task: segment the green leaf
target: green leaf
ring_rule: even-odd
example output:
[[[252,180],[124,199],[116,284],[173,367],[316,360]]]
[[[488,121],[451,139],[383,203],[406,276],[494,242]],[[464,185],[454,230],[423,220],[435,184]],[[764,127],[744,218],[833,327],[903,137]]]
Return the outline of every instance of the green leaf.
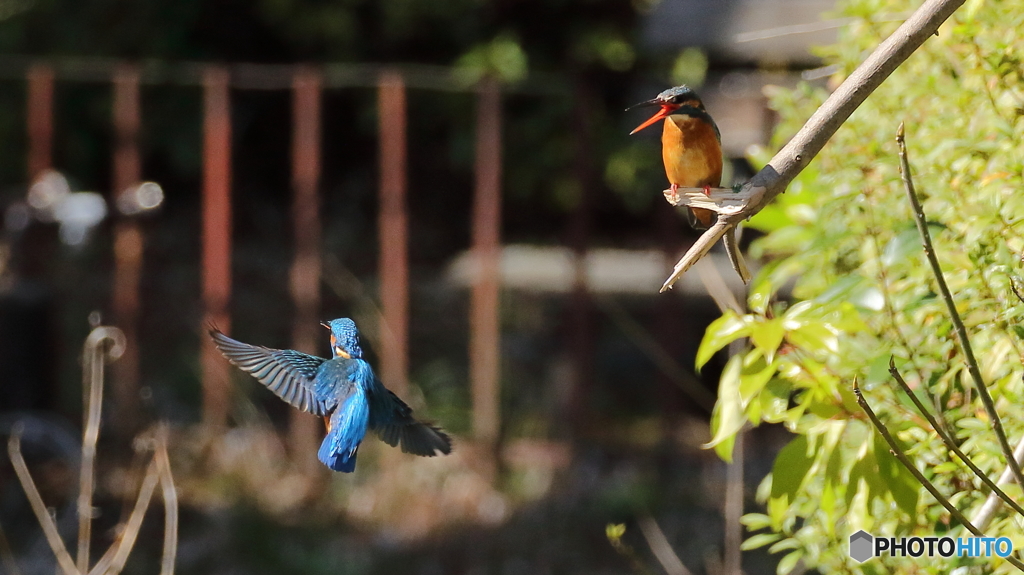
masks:
[[[809,322],[797,328],[790,330],[786,335],[786,339],[795,346],[808,352],[817,355],[833,354],[838,353],[838,336],[829,326],[821,322]]]
[[[781,319],[777,318],[756,323],[751,326],[749,337],[755,346],[760,349],[769,363],[773,361],[775,354],[782,342],[784,334],[784,330]]]
[[[726,461],[731,461],[732,441],[736,433],[743,427],[745,420],[742,398],[739,392],[742,368],[742,357],[738,355],[731,358],[723,371],[719,385],[719,396],[714,408],[712,416],[712,428],[713,436],[711,441],[704,445],[705,448],[716,447],[729,439],[728,449],[725,455],[717,449],[718,454]]]
[[[771,499],[783,501],[786,506],[792,503],[814,461],[814,457],[808,454],[808,441],[806,436],[801,435],[795,438],[781,450],[774,463],[772,471],[772,482]]]
[[[877,462],[880,476],[888,487],[893,498],[899,507],[911,517],[916,517],[917,507],[921,486],[914,477],[896,457],[892,454],[886,441],[877,433],[874,440],[875,458]]]
[[[699,370],[720,350],[730,343],[749,334],[749,327],[743,318],[731,311],[728,311],[709,325],[698,349],[696,356],[696,365]]]
[[[777,575],[787,575],[795,569],[798,563],[803,556],[803,550],[797,550],[783,557],[780,561],[777,567]]]
[[[619,541],[624,536],[626,529],[625,524],[616,524],[610,523],[606,525],[606,536],[609,541],[614,543]]]
[[[768,382],[776,372],[775,366],[771,365],[766,365],[762,358],[757,358],[753,365],[743,367],[740,379],[740,384],[739,391],[742,405],[745,409],[752,400],[758,396]]]
[[[766,515],[758,513],[748,513],[741,517],[740,522],[747,527],[749,531],[755,531],[766,528],[771,524],[770,518]]]
[[[741,550],[745,551],[759,548],[773,543],[781,539],[782,535],[777,533],[764,533],[760,534],[754,535],[746,540],[741,544]]]
[[[785,380],[777,378],[769,381],[759,396],[763,421],[771,423],[778,423],[784,420],[789,406],[789,399],[792,388],[792,384]]]
[[[923,243],[919,232],[915,226],[904,231],[891,240],[885,248],[880,261],[884,266],[889,267],[913,257],[918,254],[923,258]],[[946,227],[934,222],[928,222],[929,233],[933,238]]]

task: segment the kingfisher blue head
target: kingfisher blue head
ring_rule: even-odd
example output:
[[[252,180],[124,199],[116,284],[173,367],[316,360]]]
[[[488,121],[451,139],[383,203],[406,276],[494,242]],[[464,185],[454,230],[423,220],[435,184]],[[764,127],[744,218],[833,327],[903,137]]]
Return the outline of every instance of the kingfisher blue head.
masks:
[[[632,131],[631,135],[667,117],[680,108],[691,108],[695,110],[704,111],[704,105],[696,92],[686,85],[681,85],[661,92],[657,97],[631,106],[627,110],[643,106],[659,106],[660,110],[652,117]]]
[[[359,341],[359,333],[354,321],[348,318],[339,318],[326,322],[320,322],[323,326],[331,330],[331,343],[332,353],[334,358],[341,357],[347,359],[359,359],[363,356]]]

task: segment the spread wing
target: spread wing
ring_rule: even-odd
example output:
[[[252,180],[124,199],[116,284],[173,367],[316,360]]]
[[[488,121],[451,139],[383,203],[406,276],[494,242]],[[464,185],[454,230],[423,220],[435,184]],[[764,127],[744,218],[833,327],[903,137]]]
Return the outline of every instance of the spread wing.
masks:
[[[290,405],[318,416],[328,415],[328,410],[322,401],[318,400],[314,391],[314,382],[319,368],[326,360],[318,357],[291,350],[280,350],[246,344],[228,337],[215,328],[210,328],[209,333],[214,343],[224,356],[233,364],[254,377]]]
[[[452,449],[450,437],[436,426],[418,421],[412,417],[412,411],[409,406],[378,382],[371,405],[369,427],[375,431],[384,442],[394,447],[400,443],[403,452],[421,456],[435,456],[438,451],[448,455]]]

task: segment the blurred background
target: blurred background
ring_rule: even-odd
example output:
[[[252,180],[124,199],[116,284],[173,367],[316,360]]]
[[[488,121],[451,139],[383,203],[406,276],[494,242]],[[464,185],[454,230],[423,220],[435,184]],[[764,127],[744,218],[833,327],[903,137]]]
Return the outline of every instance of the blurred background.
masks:
[[[149,1],[0,0],[0,210],[0,435],[26,420],[27,451],[47,503],[73,532],[81,406],[81,345],[93,325],[116,325],[127,334],[128,352],[110,368],[100,459],[96,543],[110,542],[139,468],[131,439],[158,420],[171,423],[170,454],[182,504],[178,573],[655,573],[774,573],[776,559],[761,552],[739,555],[740,516],[786,436],[769,426],[748,434],[730,466],[703,449],[723,356],[696,374],[693,357],[707,325],[721,313],[693,271],[668,294],[657,294],[663,279],[696,234],[665,201],[658,128],[627,136],[647,116],[624,108],[681,82],[696,87],[721,129],[730,185],[754,173],[746,158],[767,143],[774,125],[763,88],[826,77],[809,47],[830,42],[842,20],[829,20],[830,0],[551,0],[546,2],[369,0]],[[314,458],[323,424],[298,413],[216,355],[203,332],[210,322],[245,342],[328,355],[323,319],[353,317],[384,383],[455,437],[455,452],[446,458],[416,459],[368,439],[353,475],[330,474]],[[29,573],[54,572],[54,562],[5,457],[0,466],[0,550]],[[150,517],[126,572],[142,572],[160,549],[160,520]],[[710,260],[742,303],[744,291],[718,250]],[[609,523],[627,526],[621,541],[605,536]],[[662,560],[667,548],[685,567]]]

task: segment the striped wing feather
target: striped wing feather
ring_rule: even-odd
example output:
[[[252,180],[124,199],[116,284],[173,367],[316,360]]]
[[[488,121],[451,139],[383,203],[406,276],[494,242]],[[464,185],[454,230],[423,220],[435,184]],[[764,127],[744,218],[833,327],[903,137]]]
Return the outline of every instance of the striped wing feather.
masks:
[[[326,406],[315,397],[314,384],[317,372],[326,359],[291,350],[280,350],[242,343],[225,335],[215,328],[210,328],[209,333],[218,349],[233,364],[254,377],[278,396],[292,406],[321,417],[328,414]]]

